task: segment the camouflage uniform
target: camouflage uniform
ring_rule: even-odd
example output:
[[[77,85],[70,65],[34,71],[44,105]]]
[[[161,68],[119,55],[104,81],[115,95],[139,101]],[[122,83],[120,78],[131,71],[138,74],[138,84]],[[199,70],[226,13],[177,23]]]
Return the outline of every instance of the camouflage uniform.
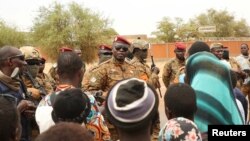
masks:
[[[109,91],[112,86],[118,81],[127,78],[134,77],[138,76],[134,70],[135,70],[135,67],[125,61],[123,62],[125,63],[120,63],[115,60],[116,59],[112,57],[111,59],[99,65],[100,66],[93,71],[92,72],[91,77],[90,77],[87,91],[96,91],[101,90],[104,92],[105,92]],[[115,128],[111,123],[107,122],[107,125],[111,134],[111,138],[112,140],[116,140],[119,139],[118,134]],[[105,121],[108,121],[106,117],[105,115]]]
[[[47,74],[43,73],[39,73],[36,78],[37,78],[38,81],[40,85],[44,86],[45,89],[47,93],[48,94],[52,92],[54,87],[55,87],[55,81],[54,83],[52,79],[51,81],[51,79]]]
[[[53,64],[48,73],[48,74],[51,80],[52,79],[54,81],[55,85],[58,85],[59,83],[59,77],[57,73],[57,63],[56,63],[54,64]]]
[[[43,91],[41,91],[33,85],[32,81],[28,76],[29,73],[32,78],[33,76],[34,81],[36,81],[36,83],[40,84],[40,86],[44,87],[45,91],[44,94],[49,92],[52,90],[52,86],[50,85],[49,85],[50,87],[45,88],[44,83],[42,79],[37,78],[38,70],[39,72],[40,59],[40,55],[38,51],[33,47],[29,46],[25,46],[20,48],[21,52],[25,55],[25,61],[27,62],[26,71],[24,71],[24,76],[23,74],[22,79],[29,92],[30,92],[33,99],[34,104],[38,104],[41,98],[42,92]],[[29,122],[30,122],[31,128],[31,135],[32,139],[36,138],[39,134],[39,130],[35,120],[34,118],[31,118]],[[48,91],[45,90],[47,89]]]
[[[177,73],[181,67],[185,66],[185,62],[178,59],[179,58],[176,58],[169,60],[164,66],[162,77],[162,79],[166,88],[171,84],[173,83]]]
[[[146,58],[140,57],[144,55],[134,55],[133,59],[130,61],[128,62],[131,64],[135,66],[136,66],[136,70],[139,76],[139,79],[141,79],[145,81],[147,81],[148,84],[150,84],[156,88],[160,88],[159,78],[157,74],[152,72],[150,67],[148,66],[144,60]],[[149,43],[143,40],[139,39],[133,41],[130,48],[132,53],[134,53],[134,49],[136,48],[141,50],[145,50],[144,49],[148,51],[149,45]],[[158,118],[156,122],[153,127],[153,132],[151,138],[152,141],[158,141],[158,136],[160,129],[160,124],[159,115],[158,113]],[[146,57],[145,55],[144,57]]]
[[[88,70],[85,74],[82,82],[83,89],[85,90],[89,89],[89,80],[93,71],[97,69],[99,66],[101,64],[112,58],[112,50],[110,46],[104,45],[100,45],[99,48],[98,56],[99,58],[99,63],[96,65],[95,65]]]

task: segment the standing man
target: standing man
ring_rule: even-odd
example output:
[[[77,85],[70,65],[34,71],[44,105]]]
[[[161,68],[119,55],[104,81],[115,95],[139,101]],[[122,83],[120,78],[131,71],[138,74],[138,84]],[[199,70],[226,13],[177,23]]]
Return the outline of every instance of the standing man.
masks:
[[[181,42],[177,42],[176,44],[175,42],[175,49],[174,51],[176,55],[176,57],[168,61],[164,66],[162,77],[162,79],[166,88],[171,84],[174,83],[174,78],[175,80],[176,75],[180,68],[185,66],[185,58],[186,46],[185,44]]]
[[[151,70],[150,68],[146,63],[146,59],[148,55],[149,43],[145,41],[140,39],[137,39],[133,41],[131,45],[131,52],[132,52],[134,57],[133,58],[130,62],[131,64],[135,66],[139,73],[139,78],[145,81],[146,81],[157,89],[157,88],[160,89],[159,77],[158,76],[159,72],[159,68],[157,67],[153,67]],[[153,134],[151,137],[152,141],[156,141],[158,140],[158,136],[160,129],[160,125],[159,116],[156,120],[155,118],[156,121],[153,128]]]
[[[96,65],[95,65],[89,69],[88,70],[85,74],[82,82],[83,89],[86,90],[89,88],[89,82],[92,72],[99,67],[100,64],[112,58],[112,48],[110,46],[102,44],[102,45],[99,46],[98,56],[99,60],[98,64]]]
[[[111,59],[99,65],[99,67],[93,71],[89,81],[89,86],[88,90],[91,91],[96,91],[100,90],[103,91],[103,96],[106,97],[107,93],[114,84],[118,81],[123,79],[132,77],[136,77],[136,68],[132,65],[125,61],[125,59],[127,55],[130,44],[126,39],[120,36],[116,36],[113,42],[112,49],[113,55]],[[108,124],[108,127],[111,134],[111,139],[113,140],[117,140],[119,139],[118,134],[115,128],[112,124]]]
[[[5,46],[1,48],[0,49],[0,95],[4,97],[8,97],[16,100],[16,105],[15,105],[20,114],[21,118],[22,132],[21,141],[28,141],[30,140],[29,135],[29,129],[28,118],[29,116],[27,115],[28,111],[36,109],[34,103],[28,100],[24,100],[27,98],[24,94],[25,91],[18,80],[14,79],[11,77],[15,69],[15,68],[19,68],[20,72],[21,73],[16,75],[20,75],[22,73],[23,67],[28,64],[24,61],[24,56],[22,53],[18,48],[10,46]]]
[[[52,79],[53,79],[57,86],[59,79],[58,81],[59,77],[58,79],[57,68],[57,63],[54,63],[50,69],[48,73],[51,78]],[[70,52],[74,51],[70,48],[66,47],[63,47],[59,49],[59,51],[60,53],[65,52]]]
[[[223,51],[223,45],[220,43],[212,43],[210,46],[210,50],[212,54],[214,54],[220,61],[222,59]]]
[[[248,44],[244,43],[242,43],[240,48],[241,50],[241,54],[238,56],[236,58],[237,63],[240,65],[242,71],[246,70],[250,70],[250,64],[249,60],[250,58],[249,53],[249,49]]]
[[[157,67],[155,67],[151,69],[150,68],[146,63],[146,60],[148,56],[149,43],[143,40],[139,39],[135,40],[134,40],[131,45],[131,52],[132,52],[134,57],[133,58],[130,62],[130,64],[134,65],[139,72],[139,78],[146,81],[150,84],[156,88],[160,88],[159,78],[158,76],[159,72],[159,68]]]
[[[111,59],[112,55],[112,48],[110,46],[106,45],[102,44],[104,45],[100,45],[99,48],[98,56],[99,58],[99,64],[101,64],[101,63],[106,61],[110,59]]]
[[[53,81],[45,72],[44,74],[44,71],[46,60],[43,56],[42,58],[41,56],[39,69],[38,76],[37,77],[41,80],[43,80],[45,87],[47,87],[52,86],[53,90],[54,90],[56,86],[55,85],[54,79]]]

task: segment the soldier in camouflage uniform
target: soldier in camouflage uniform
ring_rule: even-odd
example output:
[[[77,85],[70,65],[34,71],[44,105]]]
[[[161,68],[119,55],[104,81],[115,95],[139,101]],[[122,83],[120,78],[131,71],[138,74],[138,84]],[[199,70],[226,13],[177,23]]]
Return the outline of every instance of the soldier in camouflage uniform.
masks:
[[[171,84],[174,83],[175,78],[177,73],[181,67],[185,66],[185,58],[186,46],[185,44],[181,42],[177,42],[175,45],[175,49],[174,51],[176,55],[176,57],[168,61],[164,66],[163,70],[162,79],[166,88]]]
[[[40,61],[39,71],[37,77],[39,79],[43,80],[42,85],[46,87],[44,88],[50,88],[51,85],[54,91],[56,86],[54,81],[55,80],[53,80],[45,73],[44,72],[45,65],[46,59],[42,57]]]
[[[83,89],[86,90],[89,88],[89,80],[91,76],[92,72],[98,68],[100,64],[110,59],[111,59],[112,55],[112,48],[110,46],[106,45],[100,45],[99,47],[98,56],[99,60],[98,64],[94,66],[89,69],[88,70],[85,74],[82,82]]]
[[[51,84],[46,84],[46,81],[37,77],[38,75],[39,70],[41,61],[40,58],[40,53],[33,47],[29,46],[25,46],[20,48],[21,52],[25,55],[25,60],[27,63],[26,71],[24,72],[23,79],[26,86],[30,92],[31,92],[35,99],[40,100],[42,95],[45,95],[53,91],[53,88]],[[35,82],[37,82],[40,87],[41,85],[41,89],[40,89],[35,85],[33,81],[30,77],[32,77],[33,78]],[[42,90],[43,88],[44,90],[44,91]]]
[[[99,67],[93,71],[91,77],[89,81],[89,88],[86,90],[92,91],[96,91],[101,90],[104,92],[103,95],[105,98],[107,93],[114,84],[118,81],[127,78],[133,77],[137,77],[136,71],[133,70],[137,69],[132,65],[125,61],[125,58],[127,54],[130,44],[127,40],[120,36],[117,36],[114,41],[112,47],[112,49],[113,55],[111,59],[99,65]],[[119,139],[118,134],[114,126],[109,123],[108,122],[108,127],[110,131],[112,140],[117,140]]]
[[[159,83],[159,78],[158,76],[159,72],[159,68],[157,67],[155,67],[151,70],[149,66],[146,63],[146,59],[148,55],[148,53],[149,43],[143,40],[139,39],[132,41],[131,49],[131,53],[132,51],[134,57],[133,58],[130,62],[130,64],[135,65],[138,72],[139,70],[139,78],[146,81],[150,84],[156,88],[160,88]]]
[[[139,71],[139,78],[146,81],[157,89],[157,88],[160,89],[159,77],[158,76],[159,72],[159,68],[157,67],[155,67],[151,69],[150,68],[146,63],[146,59],[148,55],[149,43],[145,41],[140,39],[137,39],[133,41],[131,45],[131,51],[133,54],[133,59],[129,62],[133,65],[136,66],[137,71]],[[158,113],[158,118],[153,128],[153,133],[151,137],[151,139],[152,141],[156,141],[158,140],[158,136],[160,129],[160,124],[159,115]]]
[[[45,85],[46,81],[37,77],[40,65],[40,55],[38,51],[38,50],[33,47],[29,46],[25,46],[20,48],[21,52],[23,53],[25,57],[25,61],[27,62],[27,65],[24,72],[23,73],[22,79],[27,88],[27,90],[31,95],[35,103],[38,104],[42,97],[51,92],[53,89],[51,85]],[[39,133],[39,130],[33,115],[33,117],[30,119],[31,129],[31,136],[34,140]]]

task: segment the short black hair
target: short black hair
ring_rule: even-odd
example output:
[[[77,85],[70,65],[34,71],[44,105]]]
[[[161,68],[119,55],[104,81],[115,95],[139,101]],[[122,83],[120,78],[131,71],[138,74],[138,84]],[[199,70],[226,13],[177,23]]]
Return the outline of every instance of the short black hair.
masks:
[[[85,71],[85,65],[79,56],[74,52],[64,52],[60,54],[57,61],[58,68],[57,72],[58,70],[58,75],[62,75],[62,74],[66,75],[70,77],[74,75],[75,73],[81,69],[84,69]]]
[[[72,89],[67,89],[63,91],[62,91],[58,94],[56,96],[53,102],[52,103],[53,110],[52,113],[52,118],[54,121],[55,122],[60,122],[62,121],[79,123],[81,124],[82,122],[87,123],[87,118],[90,112],[91,108],[90,101],[88,97],[81,89],[77,88],[70,88]]]
[[[205,42],[201,41],[198,41],[194,42],[191,46],[188,51],[189,56],[190,56],[198,52],[205,51],[210,52],[210,47]]]
[[[186,84],[182,83],[175,83],[177,84],[172,84],[168,87],[164,97],[165,108],[166,107],[177,117],[181,117],[188,118],[188,119],[192,118],[197,110],[196,97],[195,91],[194,91],[192,87]]]

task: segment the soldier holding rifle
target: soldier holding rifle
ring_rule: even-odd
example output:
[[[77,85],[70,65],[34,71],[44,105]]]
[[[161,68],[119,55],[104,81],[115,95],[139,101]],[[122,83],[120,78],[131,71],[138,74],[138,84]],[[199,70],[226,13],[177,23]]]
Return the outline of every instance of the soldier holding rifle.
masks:
[[[158,75],[159,73],[159,69],[154,63],[153,58],[150,59],[152,59],[152,63],[151,68],[146,64],[146,60],[148,55],[149,43],[139,38],[132,42],[130,50],[133,55],[133,59],[129,63],[135,66],[137,71],[138,71],[139,77],[139,78],[144,80],[148,82],[147,83],[151,84],[154,88],[159,90],[160,97],[162,97],[161,95],[159,79]],[[160,129],[160,124],[159,117],[158,118],[155,125],[154,123],[153,127],[153,135],[152,133],[151,139],[152,141],[156,141],[158,140],[158,136]],[[157,115],[159,116],[159,114]]]

